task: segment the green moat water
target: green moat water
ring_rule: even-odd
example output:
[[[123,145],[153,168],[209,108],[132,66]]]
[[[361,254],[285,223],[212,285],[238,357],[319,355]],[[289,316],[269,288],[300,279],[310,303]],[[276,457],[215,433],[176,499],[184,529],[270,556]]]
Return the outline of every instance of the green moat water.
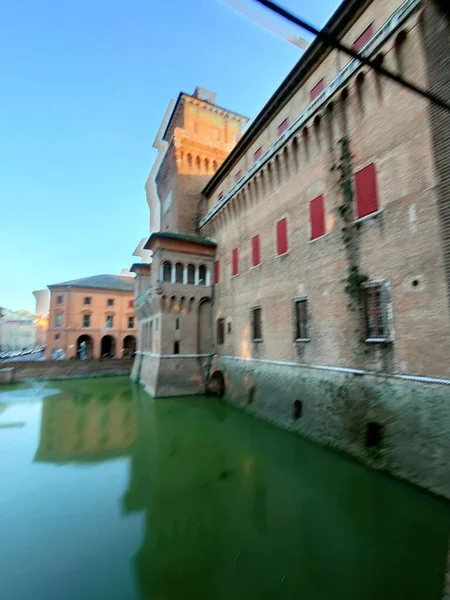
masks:
[[[114,378],[4,387],[0,391],[0,600],[187,600],[260,600],[287,599],[324,600],[441,600],[450,524],[450,509],[447,503],[259,421],[220,402],[204,398],[154,400],[123,378]]]

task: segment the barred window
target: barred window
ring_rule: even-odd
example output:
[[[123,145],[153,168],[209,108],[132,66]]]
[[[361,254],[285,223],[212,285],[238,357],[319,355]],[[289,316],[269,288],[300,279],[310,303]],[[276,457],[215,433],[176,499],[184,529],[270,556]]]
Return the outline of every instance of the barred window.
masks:
[[[224,343],[225,333],[225,319],[223,318],[218,318],[216,324],[217,322],[217,342],[218,344],[222,344]]]
[[[308,298],[300,298],[298,299],[294,299],[293,311],[294,323],[294,332],[295,340],[305,340],[309,339],[309,331],[308,308]]]
[[[262,330],[262,311],[261,307],[256,307],[251,309],[251,323],[252,341],[256,342],[258,341],[262,341],[263,337]]]
[[[363,285],[362,291],[363,297],[364,318],[365,326],[365,335],[367,341],[388,341],[391,337],[391,333],[388,318],[388,305],[389,301],[387,287],[385,282],[370,282]]]

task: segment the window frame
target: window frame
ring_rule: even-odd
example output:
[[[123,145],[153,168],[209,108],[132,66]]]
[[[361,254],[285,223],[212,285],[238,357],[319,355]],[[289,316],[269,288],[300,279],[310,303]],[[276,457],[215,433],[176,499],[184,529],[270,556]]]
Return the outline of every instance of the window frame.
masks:
[[[56,304],[57,306],[61,306],[63,303],[63,295],[57,295],[56,298]]]
[[[261,255],[261,244],[260,235],[259,233],[252,236],[251,241],[251,268],[255,268],[261,265],[262,264]],[[255,262],[255,247],[254,240],[257,240],[257,254],[258,262]]]
[[[91,326],[91,313],[83,313],[83,317],[82,326],[83,329],[90,328]],[[85,325],[85,319],[88,318],[88,325]]]
[[[114,305],[114,298],[107,298],[107,307],[113,307]]]
[[[63,314],[62,312],[57,312],[55,315],[54,328],[57,329],[58,329],[62,328]],[[59,325],[58,323],[58,319],[60,320]]]
[[[392,319],[391,285],[389,281],[385,280],[371,280],[361,284],[360,292],[361,296],[363,334],[363,338],[366,343],[392,343],[394,340],[394,333]],[[368,311],[368,291],[376,288],[380,290],[380,308],[374,307]],[[370,335],[371,326],[368,319],[370,315],[379,315],[377,321],[381,320],[381,325],[384,330],[383,335]],[[375,333],[379,327],[379,321],[375,327]]]
[[[218,259],[214,261],[214,285],[216,285],[220,283],[220,259]]]
[[[250,312],[251,332],[250,330],[251,336],[251,340],[253,344],[257,344],[262,343],[264,338],[263,335],[262,309],[261,304],[251,307]],[[256,313],[259,314],[259,332],[260,336],[256,337],[256,333],[255,322],[256,324],[255,315]]]
[[[378,179],[378,173],[376,161],[372,161],[359,166],[353,173],[354,208],[355,222],[364,220],[369,219],[375,215],[377,215],[381,210]],[[364,171],[373,166],[374,183],[374,187],[376,198],[376,210],[372,211],[360,216],[360,212],[359,210],[360,204],[358,201],[358,197],[357,176]]]
[[[114,327],[114,315],[112,314],[108,314],[106,315],[105,324],[105,329],[113,329]],[[111,326],[108,326],[108,320],[111,319]]]
[[[127,329],[135,329],[135,316],[133,315],[128,315],[127,324]],[[130,320],[132,320],[132,324],[130,327]]]
[[[311,339],[311,332],[310,311],[309,300],[308,296],[297,296],[292,299],[293,330],[294,342],[309,342]],[[304,314],[306,315],[306,319],[304,321],[298,318],[299,314],[296,306],[300,303],[304,303],[306,308]],[[307,335],[296,335],[299,333],[304,333]],[[302,331],[302,323],[305,329]]]
[[[281,136],[287,129],[289,126],[289,117],[286,117],[282,122],[278,124],[277,129],[277,137]]]
[[[261,145],[254,151],[253,156],[253,162],[257,162],[261,157],[263,153],[263,146]]]
[[[231,258],[231,277],[237,277],[239,274],[239,251],[238,247],[232,249]]]
[[[88,297],[84,297],[83,304],[84,305],[86,306],[90,306],[92,303],[92,297],[90,296]]]
[[[290,252],[289,243],[289,237],[288,222],[289,220],[286,214],[278,219],[275,223],[275,253],[277,257],[285,256]],[[279,252],[278,229],[278,224],[285,220],[286,226],[286,250],[283,252]]]

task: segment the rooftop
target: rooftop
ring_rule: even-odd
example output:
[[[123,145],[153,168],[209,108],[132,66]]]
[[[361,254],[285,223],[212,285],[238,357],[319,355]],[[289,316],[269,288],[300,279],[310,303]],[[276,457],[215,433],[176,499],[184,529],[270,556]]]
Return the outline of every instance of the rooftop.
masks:
[[[134,278],[125,276],[103,274],[52,284],[48,286],[50,289],[54,287],[65,287],[70,288],[74,287],[112,290],[127,291],[134,291]]]
[[[178,233],[170,232],[164,231],[166,232],[156,232],[151,235],[148,240],[144,247],[145,249],[149,248],[150,241],[159,238],[177,241],[183,241],[195,244],[199,244],[204,246],[215,247],[217,246],[216,242],[208,238],[191,234],[183,233]]]

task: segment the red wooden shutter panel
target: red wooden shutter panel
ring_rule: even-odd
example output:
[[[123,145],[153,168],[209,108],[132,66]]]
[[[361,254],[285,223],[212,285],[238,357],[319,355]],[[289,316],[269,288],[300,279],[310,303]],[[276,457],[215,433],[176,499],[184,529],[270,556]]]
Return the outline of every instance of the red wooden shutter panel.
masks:
[[[360,218],[375,212],[378,210],[378,202],[375,163],[372,163],[355,174],[355,184],[357,213],[357,217]]]
[[[311,101],[315,99],[324,89],[325,86],[324,79],[321,79],[312,89],[310,92],[310,99]]]
[[[242,171],[240,169],[235,175],[235,181],[239,181],[237,180],[241,179],[242,175]]]
[[[284,218],[277,222],[277,251],[278,255],[285,254],[288,250],[287,224],[287,220],[288,219]]]
[[[237,248],[232,250],[232,275],[234,276],[238,274],[239,272],[238,252]]]
[[[260,239],[259,235],[257,235],[252,238],[252,266],[256,266],[260,264]]]
[[[220,260],[216,260],[214,264],[214,283],[217,284],[220,282]]]
[[[373,23],[371,23],[355,41],[353,45],[353,50],[357,51],[357,52],[362,49],[365,44],[369,41],[373,34]]]
[[[312,240],[322,236],[325,234],[325,225],[324,202],[324,197],[325,196],[321,195],[314,199],[310,203],[310,212],[311,234],[311,238]]]
[[[256,162],[262,155],[262,147],[259,147],[254,153],[254,161]]]
[[[286,118],[278,127],[278,135],[280,135],[287,129],[288,125],[288,119]]]

